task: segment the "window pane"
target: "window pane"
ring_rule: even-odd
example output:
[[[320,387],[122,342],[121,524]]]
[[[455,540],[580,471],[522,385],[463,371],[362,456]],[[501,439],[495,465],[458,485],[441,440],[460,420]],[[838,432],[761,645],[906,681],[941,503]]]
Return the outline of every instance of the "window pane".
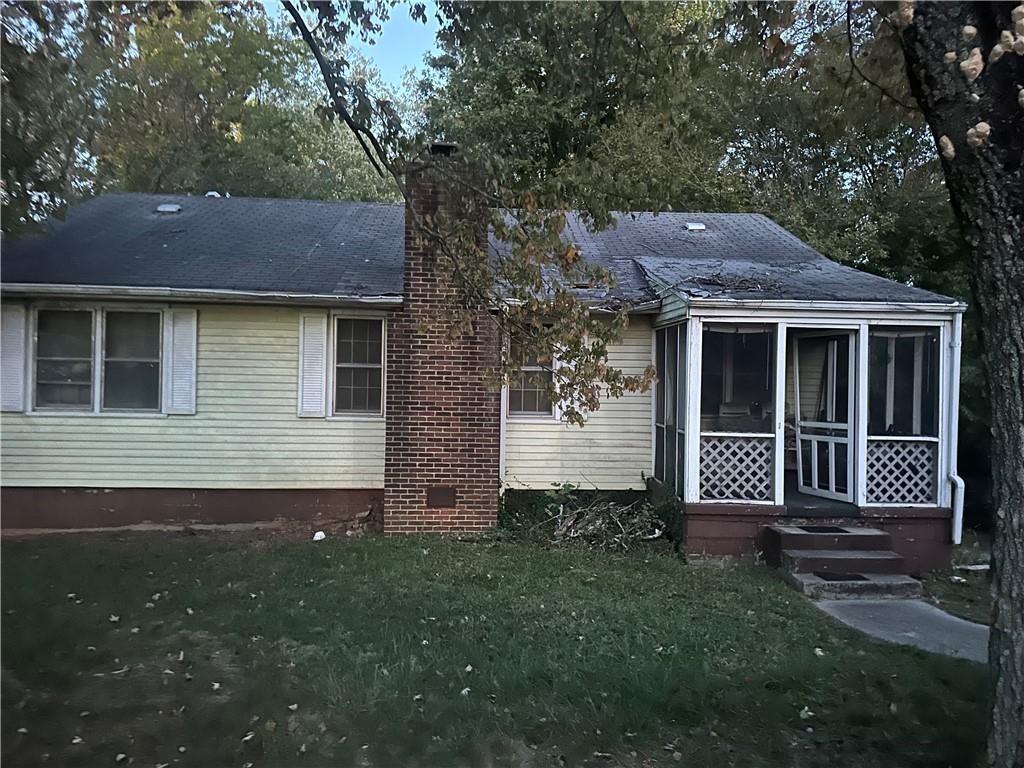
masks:
[[[382,369],[378,367],[368,368],[346,367],[336,367],[334,412],[353,412],[380,413],[382,401]]]
[[[35,408],[91,408],[93,367],[92,356],[92,313],[87,311],[43,310],[37,312],[35,378]]]
[[[138,359],[158,361],[160,356],[160,314],[152,312],[118,312],[106,312],[105,321],[106,333],[104,353],[106,359]]]
[[[509,413],[551,414],[553,410],[553,380],[551,371],[541,370],[528,370],[512,376],[509,385]]]
[[[82,358],[92,360],[92,312],[84,311],[40,310],[37,316],[37,357],[42,358]]]
[[[103,408],[110,409],[156,410],[159,406],[160,388],[160,365],[155,362],[124,362],[107,360],[104,367]]]
[[[161,314],[152,312],[107,311],[104,317],[104,343],[103,390],[102,407],[106,410],[158,410],[160,406],[160,336]]]
[[[340,364],[381,364],[382,358],[383,321],[369,319],[365,320],[344,318],[338,318],[336,326],[336,362]]]
[[[80,407],[91,408],[91,385],[67,384],[49,384],[37,383],[36,392],[36,407],[42,408],[51,407]]]

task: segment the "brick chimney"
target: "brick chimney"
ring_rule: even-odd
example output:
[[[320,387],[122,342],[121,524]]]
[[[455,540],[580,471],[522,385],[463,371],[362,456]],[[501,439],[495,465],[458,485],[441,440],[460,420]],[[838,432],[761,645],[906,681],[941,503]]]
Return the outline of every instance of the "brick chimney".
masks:
[[[459,173],[455,146],[435,143],[426,159],[410,164],[406,174],[407,199],[405,225],[404,299],[402,309],[393,315],[388,326],[387,353],[384,530],[387,534],[485,531],[496,523],[499,493],[500,394],[487,383],[487,374],[498,362],[499,334],[485,306],[473,311],[471,331],[456,335],[451,332],[444,312],[460,299],[456,288],[437,274],[438,245],[421,231],[418,222],[425,219],[441,231],[459,216],[480,216],[479,208],[465,206],[465,190],[453,189],[452,178]]]

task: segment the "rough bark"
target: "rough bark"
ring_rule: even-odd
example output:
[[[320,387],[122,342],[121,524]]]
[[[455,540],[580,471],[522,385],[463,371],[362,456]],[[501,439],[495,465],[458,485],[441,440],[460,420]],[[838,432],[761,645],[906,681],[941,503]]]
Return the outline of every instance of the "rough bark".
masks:
[[[915,3],[913,21],[900,33],[912,91],[922,108],[940,150],[951,201],[972,250],[971,287],[982,319],[984,350],[992,408],[992,466],[995,525],[992,554],[994,611],[990,646],[993,704],[987,759],[993,768],[1024,767],[1024,175],[1020,164],[1024,145],[1024,107],[1018,92],[1024,84],[1024,57],[1009,51],[993,62],[989,57],[1003,30],[1013,30],[1011,14],[1016,3]],[[985,67],[974,80],[960,66],[974,47],[980,48]],[[979,122],[987,123],[991,129],[986,141],[978,142]],[[974,39],[965,39],[964,27],[970,25],[978,30]],[[946,53],[956,51],[958,60],[947,61]]]

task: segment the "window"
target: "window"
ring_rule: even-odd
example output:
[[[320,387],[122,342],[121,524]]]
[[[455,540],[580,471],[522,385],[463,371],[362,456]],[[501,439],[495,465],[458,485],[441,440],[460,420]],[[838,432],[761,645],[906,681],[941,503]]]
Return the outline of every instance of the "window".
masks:
[[[384,325],[383,319],[362,319],[338,317],[335,321],[335,351],[334,414],[382,414],[383,375]]]
[[[519,371],[511,377],[508,388],[509,400],[509,413],[513,415],[553,415],[553,374],[550,360],[541,360],[535,354],[528,352],[521,342],[513,339],[511,343],[511,360],[518,365]]]
[[[873,436],[936,436],[938,427],[939,344],[937,331],[921,329],[872,328],[869,339],[869,434]]]
[[[99,311],[102,324],[99,345],[94,332],[95,312],[90,309],[39,309],[36,314],[35,357],[34,365],[35,387],[34,407],[39,410],[108,411],[159,411],[161,407],[161,337],[162,315],[160,311],[129,311],[111,310]],[[93,384],[95,371],[101,365],[102,393],[98,403]]]
[[[105,329],[103,363],[103,410],[160,410],[160,384],[161,314],[153,312],[107,311],[105,315]]]
[[[739,326],[716,324],[705,327],[702,344],[701,420],[702,432],[739,432],[768,433],[774,431],[770,418],[774,399],[774,329],[761,325]]]
[[[93,355],[93,311],[40,310],[37,314],[35,376],[35,407],[41,409],[66,409],[79,410],[92,409]]]
[[[681,496],[683,492],[685,470],[685,431],[684,427],[686,406],[686,323],[655,330],[655,361],[657,374],[655,416],[655,477]]]

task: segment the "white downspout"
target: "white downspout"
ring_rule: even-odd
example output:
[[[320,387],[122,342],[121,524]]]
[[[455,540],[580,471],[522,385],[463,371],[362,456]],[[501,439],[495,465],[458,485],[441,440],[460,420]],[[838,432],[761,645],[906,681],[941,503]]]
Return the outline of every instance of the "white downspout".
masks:
[[[949,422],[948,439],[948,452],[949,480],[952,485],[952,541],[954,545],[960,545],[962,538],[963,515],[965,484],[957,473],[958,424],[959,416],[960,380],[962,325],[963,314],[957,313],[954,318],[952,339],[950,345],[951,360],[950,373]]]

